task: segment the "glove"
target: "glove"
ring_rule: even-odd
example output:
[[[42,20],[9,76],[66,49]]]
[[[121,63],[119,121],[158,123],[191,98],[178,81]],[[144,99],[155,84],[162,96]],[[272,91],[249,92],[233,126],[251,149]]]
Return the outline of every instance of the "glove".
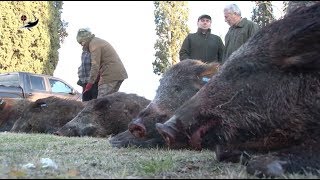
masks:
[[[92,88],[93,84],[91,83],[87,83],[87,84],[83,93],[87,92],[88,91]]]
[[[77,85],[82,86],[83,86],[83,84],[80,79],[79,81],[78,79],[77,84]]]

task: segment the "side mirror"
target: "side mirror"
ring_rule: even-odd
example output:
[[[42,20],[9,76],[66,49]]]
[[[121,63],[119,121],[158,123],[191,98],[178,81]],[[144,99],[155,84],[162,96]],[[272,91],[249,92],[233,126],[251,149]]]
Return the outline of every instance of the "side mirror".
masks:
[[[75,95],[76,93],[75,89],[71,89],[73,90],[68,94]]]

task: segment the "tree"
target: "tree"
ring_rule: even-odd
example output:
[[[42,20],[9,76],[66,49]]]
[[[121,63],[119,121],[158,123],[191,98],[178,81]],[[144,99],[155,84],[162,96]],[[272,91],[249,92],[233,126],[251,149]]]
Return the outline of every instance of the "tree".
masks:
[[[61,16],[63,3],[62,1],[49,1],[48,0],[50,13],[52,18],[50,18],[50,23],[48,23],[48,29],[51,35],[50,38],[50,42],[51,50],[49,54],[49,62],[43,67],[46,68],[45,72],[49,72],[51,76],[52,75],[57,65],[59,59],[59,55],[58,50],[61,46],[59,44],[64,42],[64,38],[69,35],[66,31],[66,28],[68,24],[67,22],[61,20]]]
[[[252,21],[256,22],[259,26],[260,28],[264,27],[268,24],[274,21],[275,19],[273,14],[273,10],[271,1],[254,1],[256,5],[256,6],[253,10]]]
[[[288,2],[290,1],[283,1],[283,14],[286,14],[288,6]]]
[[[158,75],[160,75],[173,65],[179,62],[179,51],[184,39],[190,31],[187,24],[188,20],[189,13],[188,4],[186,1],[154,1],[155,9],[154,14],[155,18],[156,30],[156,34],[158,37],[154,46],[156,52],[155,54],[156,60],[152,63],[153,67],[153,72]]]
[[[61,11],[63,3],[60,1],[5,1],[0,3],[1,21],[0,31],[0,72],[22,71],[52,75],[55,69],[58,61],[58,50],[64,38],[68,35],[66,32],[67,23],[61,20]],[[31,21],[35,21],[37,19],[39,20],[37,26],[27,29],[21,27]],[[20,19],[23,15],[27,18],[24,22]]]

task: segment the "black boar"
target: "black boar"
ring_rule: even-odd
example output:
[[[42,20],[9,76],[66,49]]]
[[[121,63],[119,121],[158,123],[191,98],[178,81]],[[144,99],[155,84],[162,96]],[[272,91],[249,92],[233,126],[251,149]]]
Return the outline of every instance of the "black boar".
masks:
[[[206,64],[199,60],[186,59],[178,63],[166,71],[160,80],[160,84],[156,92],[155,97],[149,105],[139,113],[139,114],[129,125],[129,130],[111,138],[110,143],[115,147],[125,147],[129,145],[133,145],[143,147],[152,147],[165,145],[161,137],[157,132],[155,128],[155,122],[163,122],[171,116],[177,108],[183,104],[186,100],[190,98],[207,82],[205,78],[210,77],[218,71],[219,64],[217,63]]]
[[[84,103],[79,101],[61,98],[53,96],[49,96],[51,97],[43,98],[39,99],[34,102],[30,103],[23,111],[21,116],[15,123],[10,131],[13,132],[39,133],[51,133],[55,132],[59,128],[60,128],[69,121],[77,115],[84,107]]]
[[[1,99],[0,100],[0,132],[5,131],[10,131],[17,119],[21,116],[24,109],[26,107],[32,102],[26,99],[7,98],[3,98]]]
[[[285,173],[319,172],[320,164],[320,52],[320,2],[310,7],[297,9],[280,20],[273,23],[262,29],[228,58],[219,71],[198,93],[180,107],[172,117],[163,124],[157,122],[156,127],[168,146],[174,148],[183,148],[190,147],[195,149],[210,148],[231,150],[235,147],[253,152],[260,152],[259,149],[270,150],[272,153],[256,157],[248,162],[247,171],[252,174],[257,173],[268,176],[278,176]],[[224,160],[224,150],[217,152],[218,160]]]
[[[303,7],[307,7],[312,5],[318,2],[316,1],[288,1],[288,5],[286,11],[287,15],[288,14],[292,12],[298,8]]]
[[[92,100],[87,102],[85,108],[75,117],[56,132],[55,133],[56,135],[69,136],[82,136],[105,137],[111,135],[117,134],[124,131],[128,128],[128,124],[132,119],[138,115],[138,113],[150,103],[150,100],[135,94],[129,94],[122,92],[115,92],[105,97]]]

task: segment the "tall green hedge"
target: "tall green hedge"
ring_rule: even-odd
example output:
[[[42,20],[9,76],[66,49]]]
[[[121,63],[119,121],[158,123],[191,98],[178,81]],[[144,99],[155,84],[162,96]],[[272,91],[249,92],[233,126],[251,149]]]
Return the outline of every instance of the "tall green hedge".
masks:
[[[0,6],[1,17],[0,24],[0,73],[16,71],[21,71],[45,74],[52,75],[57,65],[59,56],[58,51],[63,40],[67,36],[66,29],[67,23],[61,20],[62,2],[56,1],[1,1]],[[35,27],[28,29],[21,27],[30,21],[34,21],[39,18],[38,24]],[[21,20],[22,15],[27,17],[26,21]]]

